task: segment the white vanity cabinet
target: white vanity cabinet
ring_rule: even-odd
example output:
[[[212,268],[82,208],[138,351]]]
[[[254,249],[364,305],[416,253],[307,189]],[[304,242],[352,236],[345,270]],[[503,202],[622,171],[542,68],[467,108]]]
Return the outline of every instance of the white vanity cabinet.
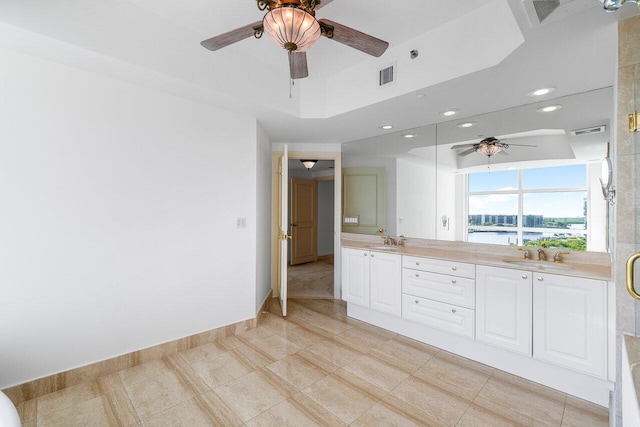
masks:
[[[475,298],[475,265],[463,263],[408,256],[403,256],[402,289],[403,296],[402,309],[402,318],[470,338],[474,338]]]
[[[374,310],[400,317],[401,313],[401,255],[390,253],[347,248],[342,248],[342,279],[343,299],[347,302],[370,308]]]
[[[369,255],[369,251],[359,249],[347,248],[342,248],[341,255],[341,266],[342,298],[344,301],[366,307],[369,307],[369,272],[370,268]]]
[[[532,272],[478,265],[476,269],[476,340],[490,344],[529,356],[532,356]]]
[[[539,273],[535,273],[533,281],[533,354],[534,358],[588,373],[603,378],[607,377],[607,286],[605,281]]]

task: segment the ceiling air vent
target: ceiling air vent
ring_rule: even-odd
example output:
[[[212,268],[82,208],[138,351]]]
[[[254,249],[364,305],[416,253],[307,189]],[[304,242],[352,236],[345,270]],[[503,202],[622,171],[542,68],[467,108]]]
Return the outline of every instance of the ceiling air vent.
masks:
[[[597,2],[584,0],[522,0],[530,22],[533,28],[570,17],[590,8],[599,6]]]
[[[391,65],[378,71],[378,86],[381,87],[395,82],[395,65]]]
[[[540,23],[541,23],[556,9],[560,6],[560,0],[533,0],[534,9]]]
[[[571,131],[571,135],[574,136],[589,135],[587,134],[603,133],[607,127],[604,125],[600,126],[593,127],[574,130]]]

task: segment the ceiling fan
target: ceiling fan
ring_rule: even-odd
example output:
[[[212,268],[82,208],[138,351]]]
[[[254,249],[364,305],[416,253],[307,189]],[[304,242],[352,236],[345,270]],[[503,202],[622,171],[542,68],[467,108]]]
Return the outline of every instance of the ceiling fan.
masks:
[[[381,56],[386,50],[389,43],[338,23],[325,19],[315,20],[315,11],[333,0],[257,0],[258,9],[262,11],[268,10],[262,20],[200,42],[202,46],[213,51],[217,50],[252,36],[259,38],[266,32],[274,43],[288,51],[291,79],[299,79],[308,77],[308,71],[306,51],[316,43],[321,35],[376,57]]]
[[[460,156],[465,156],[475,152],[478,152],[489,157],[499,153],[499,154],[508,155],[507,151],[502,151],[512,146],[533,147],[537,147],[536,145],[518,144],[508,144],[501,141],[505,140],[500,140],[494,137],[487,137],[477,143],[457,145],[452,146],[451,149],[459,149],[466,148],[466,150],[458,154]]]

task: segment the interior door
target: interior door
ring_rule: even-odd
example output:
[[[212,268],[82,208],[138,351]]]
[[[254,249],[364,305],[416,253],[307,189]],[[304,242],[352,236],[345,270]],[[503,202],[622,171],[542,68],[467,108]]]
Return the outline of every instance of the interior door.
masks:
[[[291,234],[292,238],[291,247],[291,257],[290,264],[295,265],[304,263],[317,261],[317,241],[318,237],[317,216],[318,211],[317,182],[312,180],[308,180],[291,178]]]
[[[287,271],[288,243],[291,237],[288,233],[289,220],[288,219],[288,147],[285,145],[282,156],[279,162],[280,205],[279,212],[280,219],[279,242],[280,246],[278,283],[280,292],[280,303],[283,318],[287,315]]]

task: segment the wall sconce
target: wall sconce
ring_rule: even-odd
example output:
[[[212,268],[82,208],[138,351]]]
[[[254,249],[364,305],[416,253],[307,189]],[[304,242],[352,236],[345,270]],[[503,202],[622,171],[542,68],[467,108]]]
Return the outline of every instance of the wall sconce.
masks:
[[[611,205],[615,204],[616,191],[614,186],[612,186],[612,163],[610,158],[607,157],[602,161],[601,176],[599,179],[601,184],[602,192],[604,199]]]

